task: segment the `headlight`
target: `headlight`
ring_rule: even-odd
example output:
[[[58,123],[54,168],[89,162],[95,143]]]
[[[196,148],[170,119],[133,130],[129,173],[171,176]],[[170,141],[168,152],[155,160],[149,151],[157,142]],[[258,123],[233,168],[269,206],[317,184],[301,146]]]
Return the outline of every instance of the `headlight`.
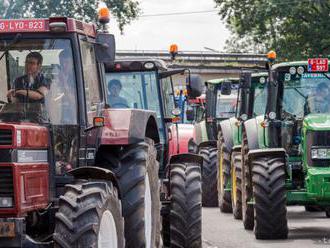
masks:
[[[311,151],[311,155],[312,159],[330,159],[330,148],[312,148]]]
[[[11,197],[0,197],[0,208],[9,208],[13,207],[13,198]]]

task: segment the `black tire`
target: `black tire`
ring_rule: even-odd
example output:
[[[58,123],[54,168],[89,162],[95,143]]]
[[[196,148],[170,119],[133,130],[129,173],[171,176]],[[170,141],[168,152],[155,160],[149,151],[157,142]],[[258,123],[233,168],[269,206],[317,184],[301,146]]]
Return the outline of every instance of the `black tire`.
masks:
[[[251,162],[253,170],[253,193],[255,202],[254,206],[255,212],[255,226],[254,231],[256,239],[286,239],[288,235],[288,230],[286,212],[286,195],[285,180],[286,178],[284,157],[261,157],[253,159]]]
[[[231,162],[232,166],[231,170],[232,174],[231,177],[232,182],[231,183],[232,187],[231,196],[232,201],[233,215],[235,219],[242,219],[242,191],[241,187],[242,177],[242,172],[241,153],[239,152],[234,152],[232,153]]]
[[[148,247],[146,237],[146,231],[145,220],[147,217],[145,214],[145,191],[146,183],[145,179],[148,174],[150,188],[151,200],[151,209],[149,218],[151,218],[151,242],[150,247],[159,247],[161,238],[160,206],[159,185],[159,179],[158,174],[159,166],[156,157],[156,150],[150,140],[146,142],[142,142],[124,147],[119,153],[119,158],[120,162],[113,169],[118,179],[123,208],[123,214],[125,222],[125,228],[126,248],[137,248]]]
[[[325,207],[325,213],[327,218],[330,218],[330,207]]]
[[[225,190],[228,184],[230,184],[231,180],[231,163],[230,161],[231,157],[229,149],[225,145],[221,130],[219,131],[218,140],[218,161],[219,161],[217,177],[218,200],[219,204],[220,211],[224,213],[232,213],[231,196],[231,192],[227,190]]]
[[[319,212],[324,211],[324,208],[320,206],[314,205],[306,205],[305,207],[305,211],[310,212]]]
[[[122,212],[120,200],[119,201],[117,190],[111,182],[89,181],[82,181],[72,185],[66,185],[66,191],[64,195],[59,198],[59,209],[56,214],[55,223],[55,231],[53,237],[55,247],[69,248],[80,247],[98,247],[99,235],[101,221],[103,214],[109,211],[113,218],[116,227],[117,237],[117,247],[125,247],[124,232],[124,222],[122,216]]]
[[[202,206],[201,199],[202,201],[201,182],[201,174],[200,165],[178,163],[176,164],[171,164],[170,179],[171,200],[170,223],[170,248],[198,248],[202,247],[202,238],[201,240],[202,230],[201,224],[202,216]]]
[[[213,147],[204,147],[200,149],[199,154],[203,157],[202,180],[202,205],[205,207],[217,207],[218,205],[217,179],[217,148]]]
[[[247,203],[252,200],[253,195],[252,182],[252,177],[250,167],[248,163],[248,150],[249,152],[246,134],[243,130],[243,136],[242,134],[243,139],[242,146],[242,196],[242,215],[243,225],[246,230],[253,230],[254,226],[254,210],[253,205]]]

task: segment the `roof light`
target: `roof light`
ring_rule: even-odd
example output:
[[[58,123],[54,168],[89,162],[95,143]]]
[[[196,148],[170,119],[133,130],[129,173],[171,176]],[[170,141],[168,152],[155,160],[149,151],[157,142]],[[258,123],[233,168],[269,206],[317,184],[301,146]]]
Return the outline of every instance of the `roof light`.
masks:
[[[121,64],[120,63],[116,63],[115,65],[115,69],[120,70],[121,68]]]
[[[261,83],[259,84],[264,84],[266,82],[266,78],[264,77],[260,77],[259,82]]]
[[[178,53],[178,48],[177,44],[172,44],[170,47],[169,51],[171,55],[173,60],[174,60],[176,56]]]
[[[67,30],[67,24],[63,22],[51,22],[53,23],[49,23],[49,30],[52,32],[66,32]]]
[[[296,68],[294,67],[290,67],[289,72],[291,75],[297,74],[296,73]]]
[[[146,62],[144,65],[145,69],[153,69],[155,66],[156,65],[152,62]]]
[[[268,60],[273,61],[276,59],[277,55],[275,51],[271,51],[267,53],[267,56]]]
[[[110,19],[110,12],[105,3],[104,2],[100,2],[98,8],[98,19],[101,24],[105,24],[109,23]]]
[[[297,73],[301,75],[304,73],[304,67],[300,66],[297,68]]]

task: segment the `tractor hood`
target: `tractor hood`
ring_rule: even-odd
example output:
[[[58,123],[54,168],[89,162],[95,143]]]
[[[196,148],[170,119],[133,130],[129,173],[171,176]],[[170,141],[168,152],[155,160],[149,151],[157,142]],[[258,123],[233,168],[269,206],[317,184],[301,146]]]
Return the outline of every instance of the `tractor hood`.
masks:
[[[305,117],[304,122],[304,127],[308,130],[320,131],[329,130],[330,128],[330,114],[326,114],[322,113],[323,114],[311,114]]]

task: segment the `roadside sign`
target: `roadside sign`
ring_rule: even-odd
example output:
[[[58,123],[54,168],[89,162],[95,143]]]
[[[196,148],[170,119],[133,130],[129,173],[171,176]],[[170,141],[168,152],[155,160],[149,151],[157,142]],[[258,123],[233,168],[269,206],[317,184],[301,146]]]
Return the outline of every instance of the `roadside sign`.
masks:
[[[328,66],[328,59],[326,58],[311,58],[313,59],[308,59],[308,71],[311,72],[328,72],[329,67]]]
[[[0,20],[0,33],[17,32],[37,32],[46,31],[45,19],[32,19],[30,20]]]

